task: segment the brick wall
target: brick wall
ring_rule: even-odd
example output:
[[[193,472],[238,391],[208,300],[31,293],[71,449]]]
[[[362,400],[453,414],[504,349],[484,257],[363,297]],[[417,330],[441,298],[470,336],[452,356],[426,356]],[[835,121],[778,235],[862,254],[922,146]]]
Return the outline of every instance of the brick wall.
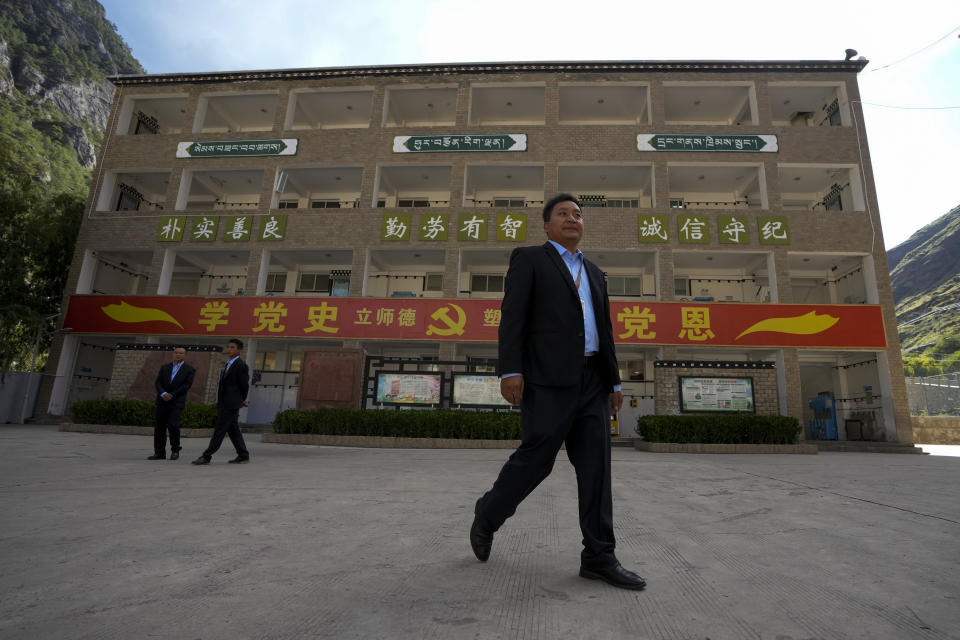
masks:
[[[659,415],[680,415],[679,377],[684,376],[711,377],[749,377],[753,379],[753,389],[756,415],[779,415],[779,409],[776,374],[775,368],[756,368],[757,362],[694,363],[689,361],[658,361],[655,365],[655,412]]]

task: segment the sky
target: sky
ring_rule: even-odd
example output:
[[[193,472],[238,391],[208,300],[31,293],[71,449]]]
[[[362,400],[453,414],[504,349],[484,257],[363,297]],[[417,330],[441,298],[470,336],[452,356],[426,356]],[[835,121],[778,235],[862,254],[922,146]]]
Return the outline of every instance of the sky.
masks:
[[[100,0],[119,32],[148,73],[167,73],[457,62],[615,60],[838,60],[851,47],[871,62],[858,77],[875,180],[886,248],[892,248],[960,203],[957,149],[960,145],[960,5],[956,0],[869,1],[837,0],[819,5],[774,0],[725,2],[694,0],[656,2],[601,0],[575,3],[564,0],[354,0],[350,2],[323,0]]]

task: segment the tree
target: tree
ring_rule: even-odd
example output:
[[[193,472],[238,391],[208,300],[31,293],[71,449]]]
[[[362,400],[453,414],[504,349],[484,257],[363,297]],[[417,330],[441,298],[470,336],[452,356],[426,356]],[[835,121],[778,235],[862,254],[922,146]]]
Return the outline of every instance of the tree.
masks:
[[[42,166],[25,162],[8,148],[0,148],[0,246],[3,256],[0,260],[0,371],[29,368],[37,329],[45,317],[58,313],[85,204],[82,194],[68,192],[50,195],[45,184],[36,177],[42,175]],[[49,333],[45,332],[41,345],[44,361],[50,342]],[[46,328],[53,327],[50,319]]]

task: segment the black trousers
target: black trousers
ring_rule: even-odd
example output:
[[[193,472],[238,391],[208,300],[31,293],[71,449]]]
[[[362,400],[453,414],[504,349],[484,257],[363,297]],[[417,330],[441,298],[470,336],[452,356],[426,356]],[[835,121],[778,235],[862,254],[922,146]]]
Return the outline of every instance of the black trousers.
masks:
[[[477,505],[477,514],[480,524],[492,532],[498,530],[508,518],[514,514],[518,506],[551,472],[559,449],[565,443],[567,456],[576,470],[579,507],[579,518],[583,539],[582,564],[589,566],[604,566],[616,563],[612,511],[609,422],[609,389],[603,384],[595,367],[587,365],[578,387],[546,387],[526,383],[522,403],[522,443],[505,463],[491,490],[482,496]]]
[[[156,417],[154,433],[154,451],[156,455],[165,456],[167,434],[169,430],[171,449],[174,453],[180,451],[180,417],[184,408],[175,406],[171,403],[162,401],[156,404]]]
[[[218,412],[213,435],[207,449],[202,453],[203,457],[210,459],[220,447],[225,436],[229,436],[238,456],[242,458],[249,458],[249,453],[247,449],[241,432],[238,423],[239,408],[235,409],[229,409],[218,405]]]

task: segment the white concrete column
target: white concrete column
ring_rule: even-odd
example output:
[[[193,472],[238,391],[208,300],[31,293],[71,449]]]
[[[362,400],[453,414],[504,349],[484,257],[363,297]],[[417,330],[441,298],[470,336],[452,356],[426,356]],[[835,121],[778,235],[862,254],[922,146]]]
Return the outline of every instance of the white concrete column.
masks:
[[[893,398],[893,393],[890,374],[890,365],[887,351],[876,351],[881,411],[880,419],[884,430],[884,439],[888,441],[899,441]]]
[[[61,350],[55,378],[52,389],[48,406],[48,413],[55,415],[62,415],[66,413],[73,373],[80,344],[80,336],[72,335],[66,335]]]
[[[776,262],[774,252],[771,251],[767,253],[768,286],[770,294],[770,303],[779,303],[778,280],[776,268]],[[781,351],[778,357],[782,357],[782,351]]]
[[[95,251],[88,249],[85,251],[76,288],[76,294],[91,294],[93,291],[93,286],[95,281],[98,263]]]
[[[863,274],[866,300],[867,304],[879,304],[879,297],[876,274],[875,261],[872,255],[863,256],[861,273]]]
[[[789,415],[787,392],[786,369],[784,353],[783,348],[776,350],[776,361],[775,359],[778,400],[778,410],[781,415],[785,416]]]
[[[171,248],[164,249],[164,257],[157,287],[156,295],[168,295],[174,269],[174,265],[176,261],[176,250]]]
[[[255,291],[255,296],[261,296],[265,295],[265,288],[271,261],[271,250],[264,248],[261,252],[261,256]]]

